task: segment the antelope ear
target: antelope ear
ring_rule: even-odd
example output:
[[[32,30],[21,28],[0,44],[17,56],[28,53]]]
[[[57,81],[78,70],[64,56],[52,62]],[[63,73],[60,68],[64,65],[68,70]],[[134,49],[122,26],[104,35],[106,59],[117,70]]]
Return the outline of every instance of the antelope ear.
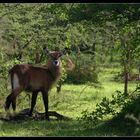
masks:
[[[65,47],[64,49],[60,51],[60,56],[58,57],[61,57],[67,53],[67,51]]]
[[[66,54],[68,52],[68,48],[64,48],[63,53],[64,54]]]
[[[45,47],[43,49],[46,54],[49,55],[50,54],[49,50]]]
[[[68,48],[64,48],[61,52],[61,56],[66,55],[66,54],[68,50]]]

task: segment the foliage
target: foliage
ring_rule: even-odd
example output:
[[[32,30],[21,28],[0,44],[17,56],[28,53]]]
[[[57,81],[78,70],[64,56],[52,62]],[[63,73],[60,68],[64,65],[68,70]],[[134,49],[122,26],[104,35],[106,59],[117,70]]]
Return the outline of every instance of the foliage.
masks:
[[[140,122],[139,114],[140,115],[139,111],[139,107],[140,103],[139,104],[140,94],[140,84],[138,84],[135,91],[133,93],[130,97],[131,99],[128,103],[128,104],[123,107],[122,111],[119,115],[127,119],[134,124],[139,125],[140,125],[139,121]]]
[[[2,83],[0,87],[0,102],[7,96],[7,83],[8,71],[14,64],[25,63],[44,65],[47,61],[47,59],[43,53],[42,49],[45,45],[50,50],[60,50],[67,47],[71,50],[71,56],[75,64],[75,69],[67,73],[64,67],[62,69],[62,77],[59,82],[65,83],[63,82],[78,84],[84,84],[90,82],[105,82],[100,80],[99,69],[101,66],[104,71],[106,65],[109,66],[117,63],[119,67],[121,67],[119,74],[117,78],[123,77],[125,73],[133,74],[133,69],[137,70],[134,74],[139,74],[140,70],[140,30],[140,22],[139,18],[140,8],[140,4],[86,4],[66,3],[62,4],[58,3],[45,3],[35,4],[13,3],[14,4],[4,3],[0,5],[0,29],[1,27],[0,36],[0,82]],[[97,103],[95,110],[91,112],[84,111],[81,120],[84,120],[88,123],[94,124],[105,119],[118,114],[121,110],[132,112],[135,105],[129,106],[133,100],[130,96],[126,96],[121,92],[117,91],[114,96],[110,99],[106,97],[102,98],[101,102]],[[96,91],[96,97],[91,98],[86,95],[82,98],[85,102],[86,99],[92,100],[99,97],[103,97],[99,94],[103,91]],[[55,103],[60,105],[66,95]],[[84,102],[82,102],[75,107],[77,109],[81,104],[85,107]],[[138,110],[138,102],[136,101],[137,108],[134,112],[135,114]],[[65,57],[62,63],[66,64]],[[113,94],[109,91],[104,94]],[[73,102],[67,101],[68,103],[73,105]],[[68,98],[72,101],[73,101],[73,98]],[[25,97],[21,96],[21,100]],[[36,60],[40,57],[39,61]],[[0,103],[2,107],[3,103]],[[124,108],[128,106],[128,109]],[[24,107],[23,103],[21,106]],[[74,92],[72,88],[72,93]],[[64,104],[64,108],[66,108]],[[72,111],[73,109],[71,105]]]
[[[136,90],[128,96],[127,96],[123,93],[119,92],[121,91],[116,91],[117,93],[116,97],[113,93],[112,98],[113,99],[110,99],[106,97],[102,98],[101,102],[99,104],[98,102],[94,111],[90,111],[90,112],[86,110],[82,112],[82,117],[77,119],[85,122],[85,126],[87,127],[91,127],[92,125],[96,125],[100,122],[101,122],[107,118],[112,116],[112,114],[114,118],[115,117],[121,112],[125,113],[124,112],[128,114],[129,112],[132,113],[132,111],[135,115],[139,114],[138,107],[139,109],[138,105],[135,105],[138,103],[133,104],[133,106],[131,105],[134,101],[134,100],[138,99],[140,91],[139,93],[139,88],[140,90],[139,84],[136,88]]]
[[[87,55],[89,56],[82,54],[76,54],[78,55],[73,55],[73,57],[72,58],[75,63],[75,67],[73,71],[68,72],[66,82],[76,84],[83,84],[88,82],[92,82],[97,83],[98,81],[98,74],[96,66],[94,60],[92,60],[92,55]]]
[[[40,55],[43,46],[47,46],[51,50],[59,50],[65,47],[68,47],[74,50],[79,50],[84,53],[93,55],[93,59],[94,63],[99,64],[108,63],[120,60],[120,56],[119,54],[121,51],[121,57],[125,56],[125,50],[130,50],[130,45],[125,48],[123,46],[120,39],[131,32],[132,36],[131,37],[131,47],[133,52],[137,52],[132,54],[129,60],[131,60],[131,63],[127,63],[132,66],[132,61],[134,67],[140,63],[132,60],[137,60],[136,55],[139,56],[138,52],[139,28],[139,22],[134,22],[138,20],[136,17],[133,21],[132,19],[139,9],[139,6],[132,4],[131,5],[125,4],[119,5],[121,4],[112,5],[102,4],[104,5],[94,4],[89,5],[87,4],[71,4],[1,4],[1,21],[7,23],[6,28],[3,32],[2,39],[5,39],[9,44],[7,47],[8,53],[13,59],[17,59],[23,62],[26,62],[34,64],[36,59],[36,54],[39,53]],[[93,76],[96,82],[97,80],[97,74],[95,69],[93,69]],[[127,40],[126,44],[130,44],[130,40]],[[86,78],[85,78],[85,82],[91,80]],[[73,72],[73,77],[77,75],[77,74]],[[11,55],[11,50],[14,52]],[[45,58],[41,61],[44,62]],[[123,62],[125,58],[122,58]],[[79,68],[76,70],[79,71]]]

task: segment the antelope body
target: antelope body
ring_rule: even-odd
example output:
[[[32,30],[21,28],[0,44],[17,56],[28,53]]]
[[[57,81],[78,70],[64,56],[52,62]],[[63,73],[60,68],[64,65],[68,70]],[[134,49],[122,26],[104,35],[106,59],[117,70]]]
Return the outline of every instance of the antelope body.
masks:
[[[60,78],[61,72],[60,63],[61,65],[60,58],[61,56],[67,53],[65,48],[63,51],[57,52],[49,52],[45,47],[44,49],[45,53],[49,56],[49,59],[47,67],[38,67],[27,64],[23,64],[15,65],[11,70],[10,68],[9,73],[11,80],[11,85],[12,89],[10,94],[7,96],[5,104],[5,109],[6,111],[9,110],[10,105],[12,104],[12,107],[15,112],[16,108],[16,97],[23,91],[27,91],[32,92],[32,96],[31,107],[29,114],[30,115],[32,115],[33,110],[36,103],[36,99],[39,91],[40,92],[41,90],[42,94],[45,108],[46,115],[46,119],[50,120],[49,119],[48,110],[48,92],[51,88],[54,82],[55,82]]]

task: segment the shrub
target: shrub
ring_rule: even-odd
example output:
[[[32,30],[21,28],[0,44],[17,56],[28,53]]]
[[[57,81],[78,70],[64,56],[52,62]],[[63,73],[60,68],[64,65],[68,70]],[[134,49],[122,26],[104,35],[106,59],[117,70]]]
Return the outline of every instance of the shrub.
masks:
[[[98,72],[96,67],[94,63],[96,63],[92,60],[92,56],[83,54],[78,55],[80,56],[73,56],[72,60],[73,59],[75,63],[75,69],[73,71],[69,71],[67,75],[66,82],[68,83],[79,84],[83,84],[89,82],[98,82]]]
[[[82,117],[79,117],[78,120],[84,122],[86,127],[90,127],[91,125],[95,125],[104,120],[105,118],[113,116],[115,117],[119,116],[123,116],[124,119],[125,117],[125,115],[134,113],[133,114],[134,116],[138,118],[140,113],[139,112],[139,108],[140,104],[139,102],[140,94],[139,96],[140,90],[140,86],[139,84],[136,88],[136,90],[134,91],[129,95],[128,96],[123,93],[119,91],[115,91],[117,92],[117,94],[116,96],[112,95],[112,99],[109,99],[105,97],[101,100],[101,102],[97,104],[95,110],[94,110],[90,112],[86,110],[85,110],[81,113],[82,115]]]

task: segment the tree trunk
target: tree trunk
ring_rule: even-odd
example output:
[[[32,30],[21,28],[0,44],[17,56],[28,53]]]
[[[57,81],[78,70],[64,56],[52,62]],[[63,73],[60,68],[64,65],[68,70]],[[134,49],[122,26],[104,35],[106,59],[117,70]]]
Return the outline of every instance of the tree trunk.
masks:
[[[127,48],[129,47],[125,45],[127,45],[126,42],[126,38],[122,37],[121,38],[121,44],[123,47],[122,48],[124,49],[122,55],[123,58],[121,59],[123,60],[124,72],[123,71],[124,75],[124,93],[127,97],[128,93],[128,83],[129,69],[128,70],[130,63],[129,59],[130,61],[130,49]]]
[[[124,94],[127,95],[128,95],[128,79],[129,73],[127,67],[128,64],[124,63]]]
[[[113,55],[114,57],[113,51],[114,49],[112,45],[110,52],[110,62],[112,63],[114,58]]]
[[[128,72],[125,72],[124,77],[124,94],[127,95],[128,95]]]

